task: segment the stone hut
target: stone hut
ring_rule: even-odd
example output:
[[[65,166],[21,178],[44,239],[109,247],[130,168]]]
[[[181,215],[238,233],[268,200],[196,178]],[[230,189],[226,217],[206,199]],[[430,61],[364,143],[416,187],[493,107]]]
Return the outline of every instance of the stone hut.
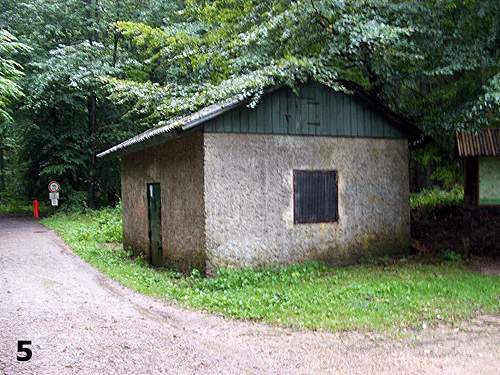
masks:
[[[314,260],[347,263],[363,257],[408,252],[410,239],[408,139],[416,129],[355,87],[350,95],[315,82],[300,85],[296,93],[287,87],[277,87],[266,92],[254,109],[248,106],[249,100],[237,98],[207,108],[136,136],[102,153],[98,157],[115,154],[121,157],[124,246],[144,255],[155,265],[166,265],[185,271],[194,268],[210,272],[219,267],[252,267],[271,264],[284,264]]]

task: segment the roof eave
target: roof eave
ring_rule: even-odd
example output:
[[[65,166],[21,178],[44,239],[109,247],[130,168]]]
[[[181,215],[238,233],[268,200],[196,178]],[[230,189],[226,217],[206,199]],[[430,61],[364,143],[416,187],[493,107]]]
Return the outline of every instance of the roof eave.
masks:
[[[241,99],[233,98],[228,100],[210,113],[203,115],[200,113],[207,109],[205,108],[193,114],[183,117],[186,118],[191,117],[191,119],[185,123],[177,126],[168,125],[144,132],[139,135],[121,143],[97,155],[98,159],[112,155],[119,156],[131,152],[135,152],[156,145],[164,143],[166,141],[177,138],[184,133],[189,131],[235,108],[249,103],[250,99]],[[177,121],[182,121],[182,119]]]

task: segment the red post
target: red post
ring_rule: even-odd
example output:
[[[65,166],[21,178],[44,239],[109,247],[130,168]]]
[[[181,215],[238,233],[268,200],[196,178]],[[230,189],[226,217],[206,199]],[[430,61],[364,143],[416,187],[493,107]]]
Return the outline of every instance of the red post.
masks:
[[[38,200],[34,200],[33,203],[34,218],[37,219],[39,219],[39,202]]]

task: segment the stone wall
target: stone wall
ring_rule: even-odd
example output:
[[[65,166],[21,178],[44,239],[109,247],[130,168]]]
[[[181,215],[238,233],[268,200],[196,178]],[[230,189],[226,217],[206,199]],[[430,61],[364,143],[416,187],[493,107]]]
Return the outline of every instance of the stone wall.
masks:
[[[137,253],[142,253],[149,257],[148,217],[146,187],[148,183],[161,183],[162,215],[162,240],[165,263],[181,270],[187,270],[193,267],[204,270],[205,262],[204,239],[203,164],[203,133],[195,132],[173,141],[137,152],[125,155],[122,159],[122,189],[124,236],[124,247],[133,249]]]
[[[409,204],[408,148],[406,140],[363,138],[346,138],[242,134],[225,134],[205,133],[204,138],[205,157],[204,168],[207,266],[209,270],[221,266],[256,266],[272,263],[282,264],[317,259],[338,262],[350,262],[362,256],[392,253],[403,253],[408,251],[410,238]],[[309,224],[293,224],[293,169],[328,170],[337,170],[339,183],[339,221],[335,223]]]

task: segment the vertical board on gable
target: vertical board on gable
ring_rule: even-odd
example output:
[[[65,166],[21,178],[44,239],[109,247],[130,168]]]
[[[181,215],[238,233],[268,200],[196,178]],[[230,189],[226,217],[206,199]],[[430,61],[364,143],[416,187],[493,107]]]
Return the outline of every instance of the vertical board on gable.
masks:
[[[273,134],[281,134],[281,121],[280,116],[281,110],[280,97],[281,99],[280,92],[282,90],[277,90],[273,98],[273,107],[274,109],[272,114],[273,130]]]
[[[248,116],[249,109],[245,106],[241,111],[240,122],[241,120],[240,128],[242,133],[246,133],[249,131]]]
[[[252,108],[250,108],[249,111],[249,133],[256,133],[257,131],[257,110]]]
[[[301,86],[298,97],[290,88],[278,89],[264,96],[254,109],[244,105],[209,121],[205,126],[205,131],[210,132],[246,133],[330,136],[365,137],[404,138],[404,134],[384,116],[360,99],[342,92],[337,92],[327,87],[317,83],[308,83]]]
[[[234,131],[239,132],[241,132],[241,116],[240,116],[242,109],[240,108],[238,108],[228,113],[232,114],[231,115],[231,126],[234,127]]]
[[[264,96],[259,104],[263,104],[262,105],[258,110],[258,116],[257,129],[258,133],[266,133],[266,132],[270,134],[272,133],[272,128],[269,128],[267,122],[267,116],[269,104],[269,96]]]

